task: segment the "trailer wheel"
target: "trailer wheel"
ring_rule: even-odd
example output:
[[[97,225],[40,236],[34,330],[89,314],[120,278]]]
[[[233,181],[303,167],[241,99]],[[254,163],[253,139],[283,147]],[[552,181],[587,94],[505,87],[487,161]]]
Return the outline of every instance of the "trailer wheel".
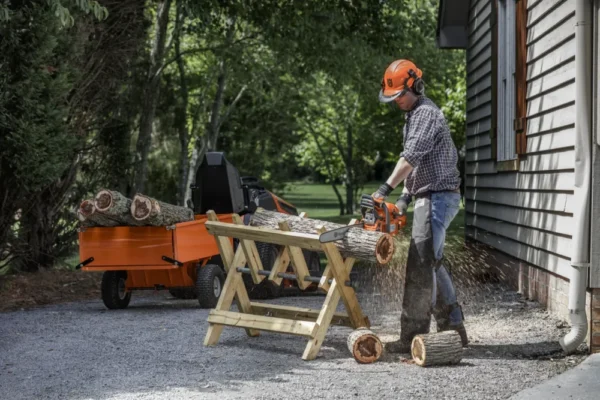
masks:
[[[191,299],[195,299],[196,295],[193,289],[191,288],[181,288],[177,289],[169,289],[169,293],[174,297],[178,299],[184,299],[186,300]]]
[[[320,253],[313,251],[303,250],[304,255],[310,275],[313,276],[321,276],[321,272]]]
[[[224,274],[220,266],[213,264],[207,264],[203,267],[199,267],[197,271],[196,290],[198,301],[201,308],[214,308],[217,304],[219,298],[221,294],[224,282]]]
[[[105,271],[102,276],[101,289],[102,299],[106,307],[110,309],[123,309],[127,307],[131,298],[131,291],[125,291],[125,285],[128,274],[124,271]]]
[[[277,298],[281,296],[283,291],[283,283],[280,285],[276,285],[266,277],[261,283],[255,285],[250,274],[243,274],[243,279],[250,299],[264,299]],[[279,251],[277,246],[269,243],[256,242],[257,249],[262,263],[265,270],[271,270],[271,269]]]

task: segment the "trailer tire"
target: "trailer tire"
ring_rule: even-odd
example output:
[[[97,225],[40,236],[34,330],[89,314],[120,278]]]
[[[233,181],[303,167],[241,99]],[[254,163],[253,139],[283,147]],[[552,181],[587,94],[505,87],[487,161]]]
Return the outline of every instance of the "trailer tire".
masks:
[[[314,251],[305,250],[303,251],[305,258],[306,262],[309,272],[311,276],[321,276],[322,274],[321,270],[320,255],[318,252]]]
[[[102,276],[101,289],[102,300],[106,307],[110,309],[125,309],[129,304],[131,297],[131,291],[125,291],[125,285],[127,278],[127,273],[124,271],[105,271]]]
[[[174,297],[178,299],[182,299],[187,300],[196,298],[196,294],[193,288],[179,288],[175,289],[169,289],[169,293]]]
[[[225,278],[223,271],[220,266],[213,264],[207,264],[203,267],[199,267],[197,270],[196,291],[198,301],[201,308],[214,308],[217,304],[223,288]]]
[[[251,275],[247,274],[243,274],[243,279],[250,299],[271,299],[280,297],[283,292],[283,284],[277,285],[266,278],[258,284],[254,284]],[[264,269],[270,271],[274,263],[279,251],[278,246],[268,243],[256,242],[257,249]]]

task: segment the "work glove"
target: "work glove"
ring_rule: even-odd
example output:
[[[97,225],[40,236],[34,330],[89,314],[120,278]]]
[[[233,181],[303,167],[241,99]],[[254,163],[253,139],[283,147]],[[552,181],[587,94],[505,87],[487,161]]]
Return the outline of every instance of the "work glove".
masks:
[[[384,182],[372,196],[375,199],[385,199],[392,192],[394,188],[392,188],[389,184],[385,183]]]
[[[408,207],[411,202],[412,198],[409,194],[403,193],[397,200],[395,204],[399,211],[400,215],[405,215],[407,212]]]

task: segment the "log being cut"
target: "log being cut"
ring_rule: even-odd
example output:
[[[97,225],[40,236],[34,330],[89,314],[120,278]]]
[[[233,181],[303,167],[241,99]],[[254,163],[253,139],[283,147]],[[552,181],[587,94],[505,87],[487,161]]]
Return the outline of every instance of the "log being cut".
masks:
[[[82,226],[90,227],[97,226],[107,226],[111,227],[120,225],[120,222],[112,218],[97,211],[93,200],[84,200],[77,211],[78,218],[82,224]]]
[[[137,221],[145,225],[160,226],[166,226],[182,222],[190,221],[194,221],[194,211],[186,207],[177,206],[162,202],[147,196],[136,194],[132,200],[130,209],[132,217]]]
[[[394,241],[390,234],[365,230],[359,227],[355,227],[347,231],[341,240],[333,242],[344,257],[350,257],[381,264],[386,264],[390,262],[394,253],[395,248]],[[297,232],[313,234],[318,234],[317,230],[321,226],[328,230],[344,227],[347,225],[338,224],[320,220],[300,217],[266,210],[259,208],[252,216],[250,220],[250,226],[278,229],[278,223],[281,221],[287,221],[292,231]]]
[[[102,190],[97,193],[94,201],[94,205],[97,211],[111,218],[119,221],[124,225],[128,225],[137,226],[144,225],[144,222],[136,220],[131,214],[131,199],[116,191],[106,190]]]

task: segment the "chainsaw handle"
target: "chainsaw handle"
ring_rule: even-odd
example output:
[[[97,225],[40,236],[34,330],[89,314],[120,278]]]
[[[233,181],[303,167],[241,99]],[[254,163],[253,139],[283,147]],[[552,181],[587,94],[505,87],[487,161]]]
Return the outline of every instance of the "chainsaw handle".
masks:
[[[390,215],[389,210],[385,201],[383,201],[382,204],[382,208],[384,209],[385,215],[385,225],[386,233],[389,233],[390,231]]]

